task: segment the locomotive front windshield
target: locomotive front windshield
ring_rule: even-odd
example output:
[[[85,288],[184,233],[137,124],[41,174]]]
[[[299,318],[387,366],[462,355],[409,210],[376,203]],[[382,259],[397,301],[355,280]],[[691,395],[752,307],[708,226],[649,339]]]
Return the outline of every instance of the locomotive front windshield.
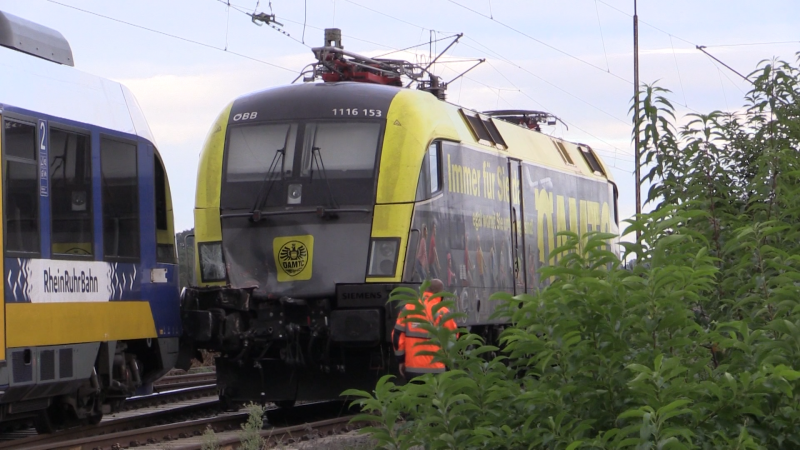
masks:
[[[229,128],[225,167],[225,185],[222,190],[222,208],[229,210],[249,210],[283,206],[332,207],[344,205],[367,205],[373,203],[377,152],[381,135],[381,123],[371,122],[308,121],[237,126]]]

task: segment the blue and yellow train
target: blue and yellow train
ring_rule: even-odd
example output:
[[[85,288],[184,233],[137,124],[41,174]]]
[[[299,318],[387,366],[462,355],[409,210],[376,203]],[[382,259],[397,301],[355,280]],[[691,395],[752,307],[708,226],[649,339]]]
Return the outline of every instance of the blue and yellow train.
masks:
[[[295,401],[337,397],[346,388],[372,389],[378,377],[396,370],[389,336],[397,314],[386,301],[395,286],[417,286],[424,278],[439,278],[458,297],[457,309],[467,315],[462,324],[492,340],[503,326],[490,318],[496,306],[488,299],[494,291],[533,292],[544,282],[538,273],[562,238],[557,231],[618,233],[616,188],[605,166],[589,146],[558,140],[537,131],[536,112],[503,111],[481,114],[441,100],[442,85],[432,78],[423,91],[398,87],[408,65],[354,56],[335,46],[314,49],[324,82],[274,88],[240,97],[226,107],[212,127],[201,155],[196,194],[195,221],[198,287],[187,291],[182,300],[185,340],[196,347],[221,352],[215,363],[222,399],[234,402],[258,400],[290,405]]]
[[[0,421],[35,416],[38,431],[47,431],[74,423],[99,421],[102,414],[113,410],[127,397],[147,389],[152,382],[171,368],[177,358],[180,323],[172,209],[168,179],[147,122],[131,92],[120,84],[75,70],[70,46],[60,33],[10,14],[0,13],[0,152],[2,156],[1,206],[3,217],[0,297],[4,302],[0,312]]]

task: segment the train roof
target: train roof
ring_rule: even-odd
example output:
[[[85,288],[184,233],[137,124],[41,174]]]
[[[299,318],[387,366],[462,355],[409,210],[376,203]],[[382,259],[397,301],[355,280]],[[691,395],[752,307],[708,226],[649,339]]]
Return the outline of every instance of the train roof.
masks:
[[[141,109],[132,93],[123,84],[83,72],[68,65],[59,64],[0,45],[0,110],[13,109],[25,110],[96,126],[119,132],[136,135],[155,143],[152,133]]]
[[[228,120],[229,124],[237,122],[242,114],[257,111],[258,121],[320,119],[319,112],[335,108],[355,108],[359,110],[377,107],[387,111],[399,93],[411,103],[418,104],[418,114],[447,115],[453,127],[459,142],[473,144],[474,148],[495,152],[576,175],[612,180],[609,170],[589,146],[555,138],[512,122],[478,112],[438,99],[430,93],[418,90],[386,85],[355,82],[329,82],[281,86],[246,94],[234,100]]]

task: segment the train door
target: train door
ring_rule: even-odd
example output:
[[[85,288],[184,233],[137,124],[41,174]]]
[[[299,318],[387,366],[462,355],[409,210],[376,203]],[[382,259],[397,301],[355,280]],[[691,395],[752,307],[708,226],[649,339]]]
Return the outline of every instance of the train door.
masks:
[[[522,185],[523,178],[521,161],[510,157],[508,160],[509,204],[511,243],[511,259],[513,279],[513,295],[527,292],[527,277],[524,275],[527,274],[525,249],[526,247],[525,238],[524,207]]]

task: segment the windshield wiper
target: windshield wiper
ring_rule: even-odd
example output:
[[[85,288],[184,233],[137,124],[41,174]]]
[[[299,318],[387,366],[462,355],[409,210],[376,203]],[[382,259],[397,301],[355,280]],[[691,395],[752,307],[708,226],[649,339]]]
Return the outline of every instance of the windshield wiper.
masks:
[[[333,206],[333,209],[338,209],[339,207],[338,203],[334,197],[328,179],[326,170],[321,155],[321,148],[312,145],[312,163],[310,171],[310,184],[313,180],[314,165],[315,163],[319,172],[320,170],[322,178],[325,182],[328,195],[329,206]]]
[[[278,177],[274,177],[275,171],[280,163],[279,179],[283,179],[283,163],[290,133],[293,128],[289,125],[284,142],[284,146],[276,151],[272,161],[264,178],[260,186],[254,203],[250,213],[255,216],[256,211],[260,212],[261,205],[268,200],[269,195]],[[266,193],[264,192],[266,187]]]

